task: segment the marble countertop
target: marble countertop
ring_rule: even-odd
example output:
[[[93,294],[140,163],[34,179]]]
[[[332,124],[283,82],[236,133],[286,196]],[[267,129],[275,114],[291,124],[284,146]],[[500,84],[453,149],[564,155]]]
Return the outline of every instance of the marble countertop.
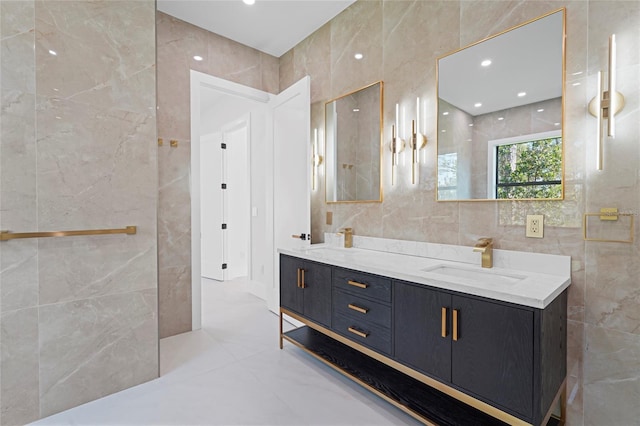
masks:
[[[550,303],[571,284],[570,274],[550,274],[517,269],[495,268],[483,268],[479,265],[425,257],[357,248],[344,248],[321,244],[298,249],[278,249],[280,253],[304,259],[426,285],[436,288],[444,289],[488,298],[541,309],[546,307]]]

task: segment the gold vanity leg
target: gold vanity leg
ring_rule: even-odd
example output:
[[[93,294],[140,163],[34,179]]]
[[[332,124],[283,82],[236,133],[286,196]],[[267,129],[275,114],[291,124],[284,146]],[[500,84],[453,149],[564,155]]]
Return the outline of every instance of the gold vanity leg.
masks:
[[[283,315],[282,311],[280,311],[279,318],[279,348],[282,349],[283,349]]]
[[[563,426],[566,424],[567,418],[567,388],[568,384],[566,379],[565,381],[560,398],[560,406],[561,412],[560,425]]]

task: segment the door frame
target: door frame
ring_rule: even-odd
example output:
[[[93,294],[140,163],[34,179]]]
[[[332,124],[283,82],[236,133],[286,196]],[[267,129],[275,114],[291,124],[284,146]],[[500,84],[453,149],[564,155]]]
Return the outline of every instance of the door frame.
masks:
[[[200,131],[201,99],[200,92],[203,87],[225,94],[239,97],[264,104],[268,104],[272,97],[269,93],[190,69],[190,96],[191,118],[190,132],[191,136],[190,181],[191,209],[191,282],[192,304],[192,330],[201,329],[202,320],[201,261],[201,229],[200,170]]]

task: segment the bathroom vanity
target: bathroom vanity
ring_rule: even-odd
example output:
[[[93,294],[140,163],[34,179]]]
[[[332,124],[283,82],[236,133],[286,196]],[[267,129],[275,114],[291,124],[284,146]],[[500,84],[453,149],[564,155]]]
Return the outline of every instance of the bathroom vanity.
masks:
[[[562,399],[566,375],[566,324],[567,288],[570,282],[570,258],[496,250],[496,268],[481,268],[479,255],[473,253],[472,248],[411,242],[411,249],[398,253],[359,248],[347,249],[329,246],[313,247],[303,250],[280,250],[281,321],[285,315],[303,323],[302,327],[281,334],[281,339],[291,342],[423,422],[445,425],[546,424],[556,401]],[[426,256],[408,252],[421,245]]]

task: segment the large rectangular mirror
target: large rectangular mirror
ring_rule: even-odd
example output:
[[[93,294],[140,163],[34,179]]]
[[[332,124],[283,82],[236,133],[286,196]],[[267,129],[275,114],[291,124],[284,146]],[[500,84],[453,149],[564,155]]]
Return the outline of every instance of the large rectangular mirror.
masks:
[[[326,178],[326,203],[357,202],[382,202],[381,176],[383,85],[380,81],[325,103],[325,127],[326,143],[325,156]]]
[[[442,57],[437,60],[438,86],[437,154],[437,201],[460,200],[562,199],[564,195],[562,126],[563,120],[565,9],[560,9]]]

